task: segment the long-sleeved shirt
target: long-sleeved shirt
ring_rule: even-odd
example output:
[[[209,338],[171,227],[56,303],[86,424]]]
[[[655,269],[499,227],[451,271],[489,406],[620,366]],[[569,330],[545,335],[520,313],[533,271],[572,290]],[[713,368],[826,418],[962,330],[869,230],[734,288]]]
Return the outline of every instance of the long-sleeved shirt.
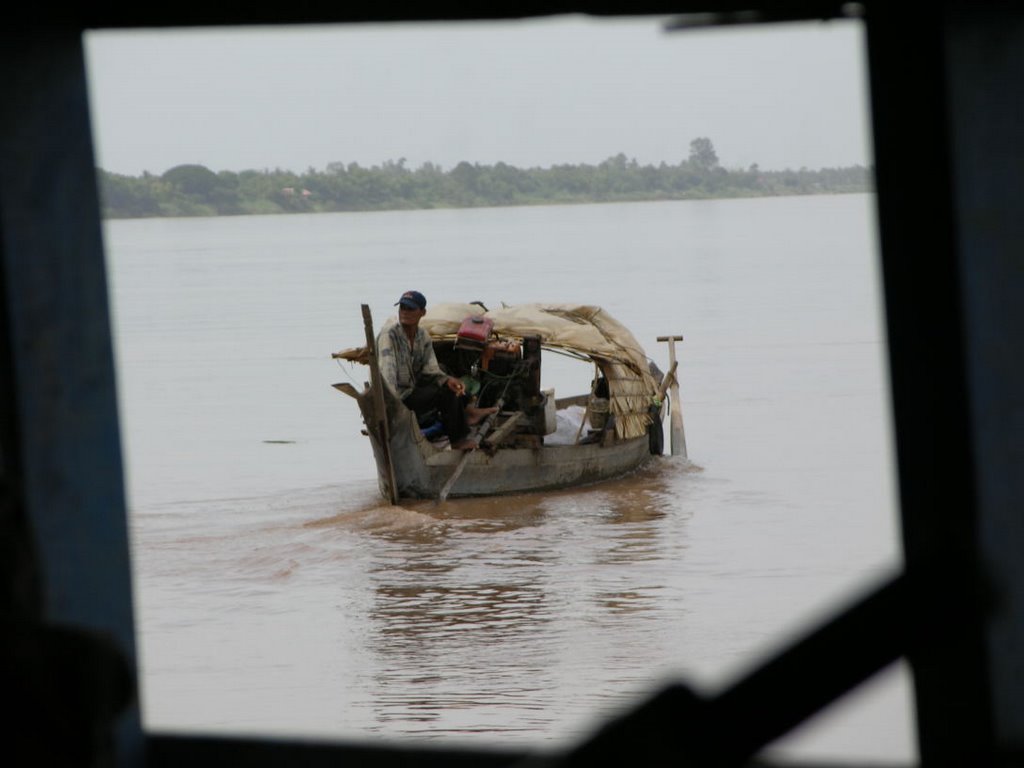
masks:
[[[395,322],[382,328],[377,339],[377,353],[380,372],[384,383],[399,399],[403,399],[413,391],[417,383],[423,379],[434,380],[440,388],[449,377],[439,366],[433,348],[430,335],[422,328],[418,327],[414,341],[410,344],[400,323]]]

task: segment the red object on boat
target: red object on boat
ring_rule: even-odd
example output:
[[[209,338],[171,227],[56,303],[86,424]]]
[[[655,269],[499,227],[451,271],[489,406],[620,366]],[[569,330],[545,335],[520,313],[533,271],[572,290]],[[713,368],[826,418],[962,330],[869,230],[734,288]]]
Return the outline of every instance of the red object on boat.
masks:
[[[457,333],[456,346],[466,348],[481,350],[485,347],[493,329],[493,319],[477,315],[470,315],[463,320]]]

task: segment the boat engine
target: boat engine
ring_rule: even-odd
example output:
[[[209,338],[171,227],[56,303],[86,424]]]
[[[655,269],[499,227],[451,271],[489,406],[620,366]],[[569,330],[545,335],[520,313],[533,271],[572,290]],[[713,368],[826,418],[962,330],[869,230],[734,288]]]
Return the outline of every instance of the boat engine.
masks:
[[[490,407],[503,400],[502,412],[523,411],[525,424],[520,428],[519,433],[542,435],[549,433],[549,411],[553,411],[553,403],[547,404],[547,395],[540,390],[541,358],[541,341],[539,336],[526,336],[521,339],[499,338],[493,334],[493,321],[486,317],[470,316],[465,319],[461,325],[452,349],[449,368],[457,375],[470,380],[471,386],[466,390],[476,395],[478,407]]]

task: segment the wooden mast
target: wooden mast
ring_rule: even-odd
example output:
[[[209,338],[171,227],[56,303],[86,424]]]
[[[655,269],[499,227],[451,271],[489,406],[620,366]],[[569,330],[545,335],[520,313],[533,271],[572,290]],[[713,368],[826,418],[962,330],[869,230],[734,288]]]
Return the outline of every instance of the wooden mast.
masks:
[[[370,369],[370,395],[372,399],[375,424],[367,424],[375,431],[381,447],[381,456],[384,465],[382,469],[387,482],[387,493],[389,501],[392,505],[396,504],[398,499],[397,483],[391,456],[388,416],[378,362],[375,337],[371,312],[368,305],[363,304],[362,309],[368,354],[368,362]]]

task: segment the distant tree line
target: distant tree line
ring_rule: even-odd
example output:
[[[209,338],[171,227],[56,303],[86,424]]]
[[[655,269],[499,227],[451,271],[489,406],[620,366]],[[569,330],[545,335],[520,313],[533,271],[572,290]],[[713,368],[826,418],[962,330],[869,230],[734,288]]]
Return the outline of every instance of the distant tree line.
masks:
[[[98,170],[103,218],[169,217],[474,207],[639,201],[865,192],[873,188],[873,171],[862,166],[837,168],[766,171],[754,164],[745,170],[729,170],[721,166],[711,140],[699,137],[691,142],[689,156],[677,164],[642,165],[620,153],[596,165],[556,165],[549,168],[520,169],[506,164],[484,165],[461,162],[448,172],[430,162],[410,170],[404,158],[368,168],[356,164],[330,163],[323,172],[310,168],[304,175],[282,170],[213,171],[201,165],[179,165],[159,176],[147,173],[138,178]]]

